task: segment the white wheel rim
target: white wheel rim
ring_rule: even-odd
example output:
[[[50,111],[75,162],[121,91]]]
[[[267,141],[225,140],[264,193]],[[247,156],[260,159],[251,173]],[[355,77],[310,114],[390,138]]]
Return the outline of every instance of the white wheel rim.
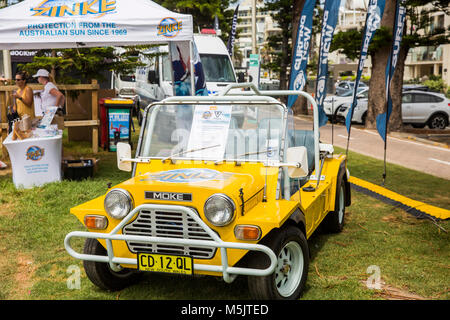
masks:
[[[280,295],[284,297],[288,297],[292,295],[296,290],[300,284],[303,272],[304,265],[304,261],[302,249],[300,245],[296,241],[291,241],[284,246],[280,252],[278,256],[278,263],[276,268],[275,277],[275,285]]]
[[[338,214],[339,224],[342,224],[344,216],[344,189],[342,186],[340,191],[339,198],[339,203]]]

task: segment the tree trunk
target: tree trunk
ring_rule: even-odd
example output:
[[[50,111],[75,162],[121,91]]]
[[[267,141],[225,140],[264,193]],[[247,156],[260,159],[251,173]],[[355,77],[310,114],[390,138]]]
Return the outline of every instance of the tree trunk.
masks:
[[[371,77],[369,84],[370,90],[368,100],[368,108],[366,120],[366,128],[372,129],[376,129],[376,116],[381,113],[386,112],[386,103],[385,76],[385,71],[391,48],[391,42],[387,42],[384,46],[380,47],[374,52],[371,53],[372,64]],[[395,1],[386,1],[384,13],[381,22],[381,27],[387,27],[392,31],[395,14]]]
[[[293,9],[292,32],[292,57],[294,56],[295,42],[297,37],[298,27],[303,6],[304,6],[305,0],[294,0],[293,5]],[[308,104],[306,98],[299,96],[292,107],[294,114],[308,114]],[[305,88],[303,88],[303,91],[306,91],[307,87],[307,84],[305,84]]]
[[[287,53],[289,46],[289,38],[285,35],[283,35],[282,42],[282,53],[280,71],[280,90],[284,90],[288,89],[288,84],[287,69],[289,65],[288,57],[288,53]]]
[[[372,62],[372,72],[371,79],[369,84],[370,88],[368,104],[368,111],[366,121],[366,128],[372,129],[376,129],[376,115],[386,112],[387,105],[385,84],[386,68],[387,62],[390,54],[392,43],[390,42],[371,54]],[[392,100],[392,109],[387,128],[388,132],[395,131],[401,131],[403,128],[401,104],[402,102],[402,91],[405,61],[410,48],[402,46],[400,50],[394,75],[391,83],[390,92]],[[395,17],[395,1],[386,1],[386,5],[381,25],[392,30]]]
[[[388,126],[388,131],[403,131],[402,110],[401,106],[402,104],[402,92],[405,61],[407,57],[409,49],[410,48],[401,46],[399,54],[396,69],[392,80],[391,87],[390,91],[392,100],[392,112],[389,119]]]

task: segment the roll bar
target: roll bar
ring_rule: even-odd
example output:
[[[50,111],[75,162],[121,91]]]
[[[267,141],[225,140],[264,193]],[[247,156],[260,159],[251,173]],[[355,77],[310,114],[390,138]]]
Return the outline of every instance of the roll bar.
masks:
[[[254,92],[248,91],[241,91],[238,95],[242,96],[243,95],[271,96],[286,96],[295,95],[304,97],[312,104],[313,108],[313,120],[314,140],[314,144],[315,166],[316,172],[320,168],[319,129],[319,120],[318,107],[316,102],[314,98],[306,92],[297,90],[259,90],[254,83],[234,83],[228,85],[224,90],[219,93],[219,96],[232,96],[238,94],[230,92],[233,89],[243,89],[247,88],[252,90]]]

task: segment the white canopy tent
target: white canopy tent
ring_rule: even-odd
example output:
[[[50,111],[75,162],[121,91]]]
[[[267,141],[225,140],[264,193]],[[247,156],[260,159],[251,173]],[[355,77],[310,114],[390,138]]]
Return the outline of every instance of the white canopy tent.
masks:
[[[193,41],[193,23],[192,16],[172,12],[149,0],[27,0],[20,3],[0,10],[0,49],[43,49],[70,48],[79,46],[94,47],[109,45],[120,46],[155,43],[166,43],[170,41]]]
[[[172,12],[149,0],[26,0],[0,10],[0,49],[8,50],[19,49],[50,49],[84,47],[119,46],[152,44],[189,41],[190,54],[193,58],[193,21],[192,16]],[[194,72],[191,72],[191,80],[192,92],[194,92]],[[190,66],[193,71],[193,59],[190,59]]]

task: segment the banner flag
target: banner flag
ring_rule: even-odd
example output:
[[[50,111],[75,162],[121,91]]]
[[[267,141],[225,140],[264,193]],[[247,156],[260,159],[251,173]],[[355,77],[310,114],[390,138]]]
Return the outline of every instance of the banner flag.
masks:
[[[234,41],[235,43],[236,28],[238,17],[239,4],[238,6],[237,4],[233,17],[231,31],[230,36],[227,43],[227,49],[231,58],[233,57]]]
[[[191,95],[191,78],[190,49],[189,41],[174,41],[169,43],[172,62],[175,93],[176,96],[187,96]],[[206,96],[208,95],[206,84],[204,71],[196,45],[192,42],[194,54],[193,59],[195,82],[195,95]]]
[[[313,15],[314,7],[316,3],[316,0],[305,0],[301,13],[297,34],[294,50],[290,74],[289,90],[303,90],[307,77],[306,70],[310,46],[311,35],[312,33]],[[298,97],[293,95],[288,97],[288,108],[292,107]]]
[[[357,95],[360,80],[364,66],[364,64],[368,54],[368,48],[371,41],[376,30],[379,28],[385,5],[385,0],[369,0],[368,11],[366,18],[365,30],[363,34],[361,51],[360,56],[356,78],[354,83],[353,94],[353,98],[351,106],[346,117],[346,123],[347,131],[350,135],[351,122],[357,101],[356,95]]]
[[[376,122],[377,130],[384,141],[386,141],[387,126],[392,110],[392,101],[390,93],[390,87],[391,83],[395,70],[399,55],[403,32],[404,27],[404,23],[406,15],[406,0],[397,0],[396,12],[394,24],[393,35],[393,42],[389,58],[386,69],[386,91],[387,111],[380,114],[376,116]]]
[[[323,109],[323,103],[326,96],[327,90],[328,66],[328,57],[332,40],[338,19],[340,2],[333,0],[326,0],[324,8],[320,47],[319,51],[318,72],[316,87],[316,101],[318,105],[319,115],[319,126],[326,125],[328,118]]]

